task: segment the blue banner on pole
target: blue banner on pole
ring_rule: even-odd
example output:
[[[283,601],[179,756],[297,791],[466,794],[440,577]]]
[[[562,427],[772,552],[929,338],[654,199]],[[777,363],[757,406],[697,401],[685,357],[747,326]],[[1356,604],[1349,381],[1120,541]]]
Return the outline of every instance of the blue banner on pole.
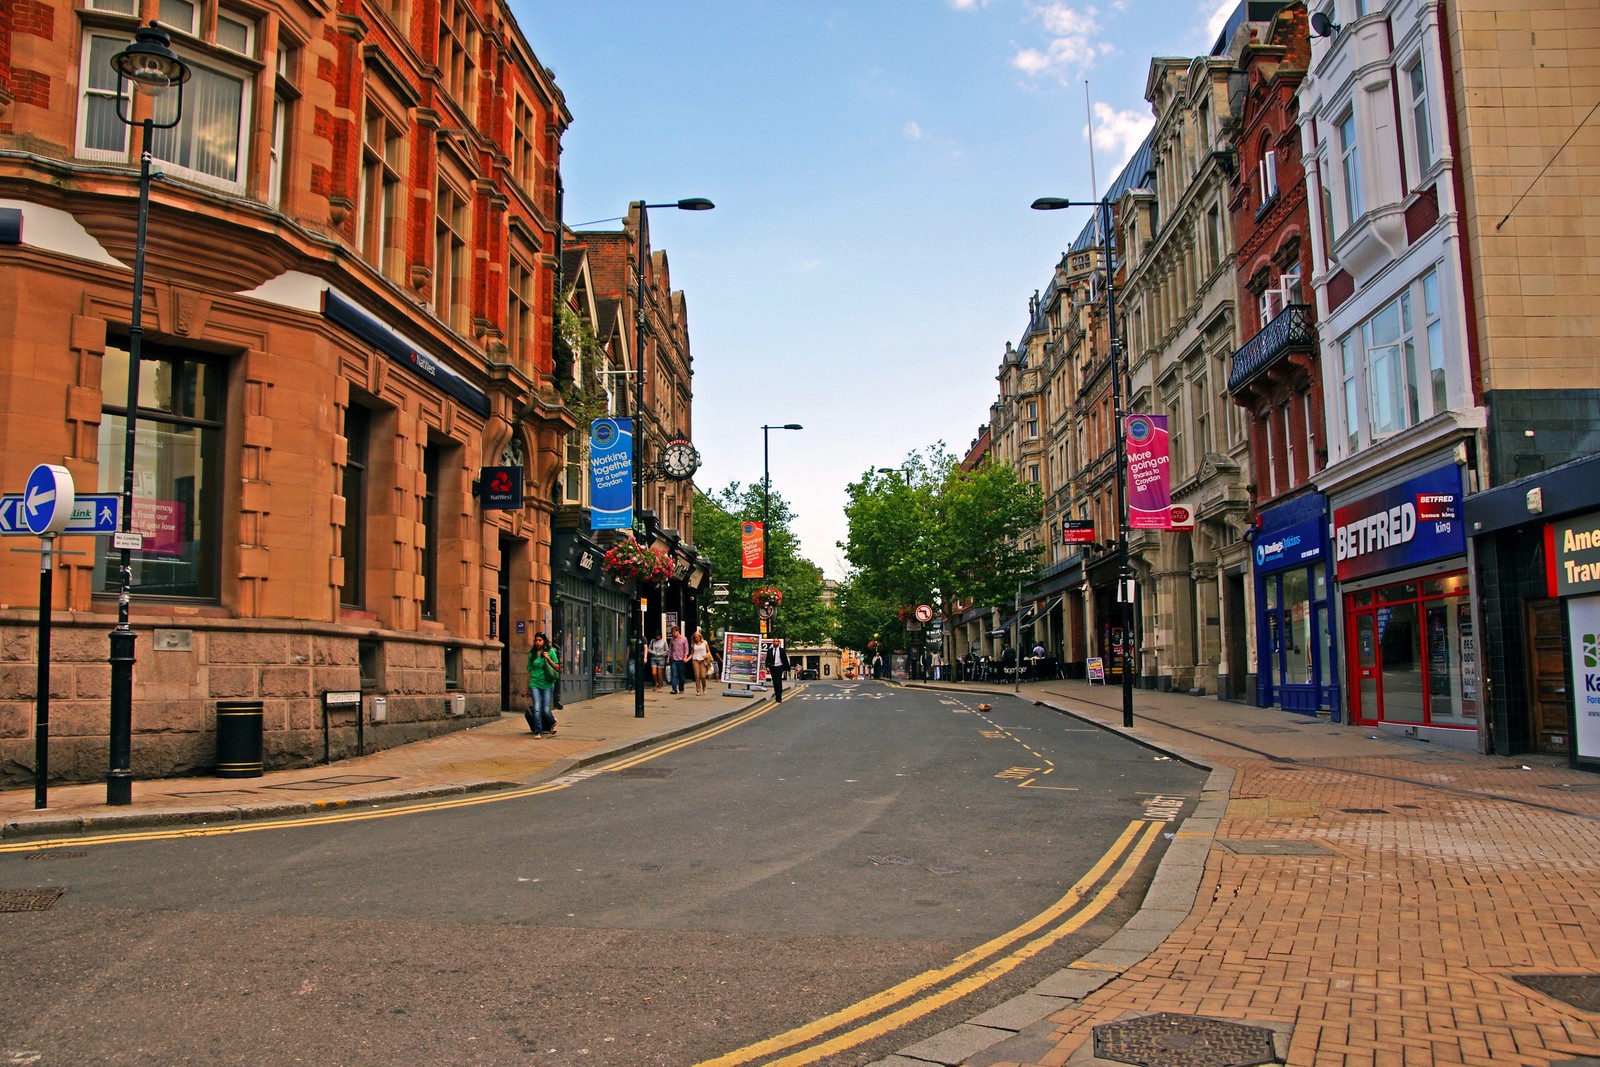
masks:
[[[621,418],[596,419],[591,423],[590,457],[591,492],[590,496],[591,530],[631,529],[634,521],[632,502],[633,494],[633,437],[631,419]]]

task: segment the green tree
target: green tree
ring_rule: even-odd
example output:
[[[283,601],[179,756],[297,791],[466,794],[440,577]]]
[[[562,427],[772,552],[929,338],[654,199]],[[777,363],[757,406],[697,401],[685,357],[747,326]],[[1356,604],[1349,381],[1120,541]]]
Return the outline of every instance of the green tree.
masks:
[[[1022,547],[1026,534],[1037,526],[1042,512],[1042,496],[1037,487],[1021,481],[1012,468],[989,462],[969,471],[964,470],[941,443],[910,457],[900,469],[869,471],[848,487],[846,556],[854,570],[841,596],[841,616],[848,631],[841,632],[841,643],[864,649],[863,633],[879,632],[888,648],[906,647],[904,614],[919,603],[930,603],[948,623],[957,605],[1010,603],[1018,585],[1037,572],[1039,549]]]
[[[759,633],[759,618],[750,594],[766,584],[780,589],[784,599],[769,631],[798,644],[815,644],[831,636],[835,625],[826,602],[822,569],[798,554],[799,542],[790,527],[794,513],[776,491],[771,496],[771,521],[768,531],[767,577],[758,580],[742,578],[742,523],[747,520],[760,521],[764,510],[761,486],[733,483],[710,494],[696,491],[694,500],[695,548],[713,559],[713,582],[729,586],[729,605],[711,608],[715,627],[720,631]]]

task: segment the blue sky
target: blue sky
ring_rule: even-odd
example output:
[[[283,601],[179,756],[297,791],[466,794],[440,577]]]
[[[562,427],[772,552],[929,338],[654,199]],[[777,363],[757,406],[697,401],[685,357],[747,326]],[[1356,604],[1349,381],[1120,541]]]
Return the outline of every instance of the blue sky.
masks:
[[[1005,344],[1020,339],[1030,298],[1088,217],[1088,210],[1044,213],[1028,209],[1038,195],[1092,198],[1085,85],[1095,110],[1095,163],[1101,192],[1148,129],[1151,111],[1142,97],[1151,56],[1209,52],[1232,0],[1119,0],[1094,4],[1008,0],[861,0],[844,4],[654,0],[643,2],[511,0],[522,31],[566,95],[574,120],[564,139],[562,163],[568,224],[622,215],[629,201],[708,197],[714,212],[652,211],[651,243],[668,254],[673,286],[686,292],[695,369],[694,437],[704,462],[695,482],[708,490],[762,479],[762,424],[801,423],[804,431],[771,433],[772,487],[792,503],[804,554],[832,577],[844,577],[845,485],[941,440],[959,455],[986,421]]]

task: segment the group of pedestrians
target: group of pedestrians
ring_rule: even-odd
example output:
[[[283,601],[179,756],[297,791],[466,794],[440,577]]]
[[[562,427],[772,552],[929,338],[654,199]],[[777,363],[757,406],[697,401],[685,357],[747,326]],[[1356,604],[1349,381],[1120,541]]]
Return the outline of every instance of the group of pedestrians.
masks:
[[[648,649],[653,689],[659,691],[665,687],[675,694],[683,694],[691,677],[698,696],[707,693],[714,662],[714,651],[701,630],[695,629],[692,640],[686,637],[680,627],[673,627],[670,637],[657,637],[649,643]]]

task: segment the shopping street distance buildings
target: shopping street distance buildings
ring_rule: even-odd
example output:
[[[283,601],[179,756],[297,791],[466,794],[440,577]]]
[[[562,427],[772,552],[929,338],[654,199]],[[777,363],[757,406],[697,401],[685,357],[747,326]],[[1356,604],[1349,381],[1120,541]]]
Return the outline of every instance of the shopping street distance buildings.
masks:
[[[1207,56],[1151,59],[1146,92],[1156,124],[1109,189],[1115,322],[1108,321],[1105,243],[1091,217],[1029,304],[1026,327],[999,364],[999,397],[969,459],[988,453],[1043,489],[1042,573],[1024,593],[1023,647],[1040,641],[1076,675],[1098,656],[1115,684],[1120,666],[1111,359],[1120,353],[1128,412],[1167,416],[1175,530],[1129,532],[1136,596],[1133,666],[1138,685],[1201,692],[1502,753],[1554,752],[1600,767],[1600,696],[1600,588],[1600,243],[1600,9],[1589,0],[1314,0],[1242,3]],[[969,611],[949,653],[994,651],[1011,611]],[[1089,200],[1091,190],[1039,190]]]
[[[20,492],[35,464],[64,465],[81,493],[116,493],[122,487],[141,132],[124,120],[171,119],[176,87],[154,102],[120,82],[110,61],[157,18],[190,73],[176,127],[155,132],[144,284],[134,504],[132,752],[137,779],[211,766],[218,700],[260,703],[268,766],[351,752],[356,714],[366,716],[365,745],[379,748],[485,720],[525,699],[524,654],[534,631],[551,630],[576,668],[564,698],[622,685],[629,592],[602,573],[585,514],[582,436],[594,415],[631,414],[642,426],[646,474],[669,440],[691,438],[691,366],[684,295],[671,290],[665,254],[650,251],[642,207],[629,205],[622,230],[577,235],[561,224],[559,159],[568,103],[500,0],[7,0],[0,20],[0,490]],[[55,778],[92,781],[107,771],[108,633],[116,620],[121,571],[106,539],[66,536],[54,586],[50,766]],[[0,552],[0,782],[26,783],[33,772],[39,557]],[[679,577],[661,594],[692,620],[694,609],[689,483],[655,478],[642,498],[680,553]],[[523,506],[490,508],[480,493],[485,467],[521,472]],[[326,692],[360,693],[360,704],[323,717]],[[642,410],[633,410],[633,375],[643,365]]]

